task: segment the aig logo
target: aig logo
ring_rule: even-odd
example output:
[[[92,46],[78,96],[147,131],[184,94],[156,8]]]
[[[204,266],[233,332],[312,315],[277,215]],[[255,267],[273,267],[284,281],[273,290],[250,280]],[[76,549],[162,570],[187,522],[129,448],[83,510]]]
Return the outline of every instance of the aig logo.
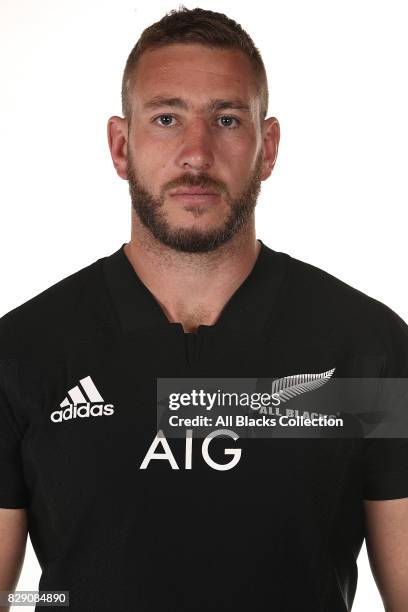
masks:
[[[234,468],[240,460],[241,456],[241,448],[224,448],[224,455],[233,457],[226,463],[217,463],[210,457],[209,448],[212,439],[219,436],[226,436],[231,438],[235,441],[240,437],[234,432],[227,429],[221,429],[210,433],[202,442],[202,456],[207,465],[216,470],[224,471]],[[173,470],[179,469],[178,465],[167,440],[162,430],[158,431],[139,469],[147,469],[151,460],[161,460],[168,461]],[[193,442],[192,435],[192,429],[187,429],[185,439],[185,460],[184,469],[192,469],[192,446]],[[161,446],[161,452],[156,452],[156,449]]]

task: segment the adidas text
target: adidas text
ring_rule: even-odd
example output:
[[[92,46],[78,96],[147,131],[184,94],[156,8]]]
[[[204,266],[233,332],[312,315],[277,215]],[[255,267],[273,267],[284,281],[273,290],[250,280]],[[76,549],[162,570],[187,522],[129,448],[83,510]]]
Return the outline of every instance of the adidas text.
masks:
[[[71,404],[63,410],[56,410],[50,414],[51,421],[56,423],[76,418],[84,418],[95,417],[105,415],[112,415],[114,412],[114,408],[113,404],[97,404],[85,403],[87,404],[79,406],[74,404]]]

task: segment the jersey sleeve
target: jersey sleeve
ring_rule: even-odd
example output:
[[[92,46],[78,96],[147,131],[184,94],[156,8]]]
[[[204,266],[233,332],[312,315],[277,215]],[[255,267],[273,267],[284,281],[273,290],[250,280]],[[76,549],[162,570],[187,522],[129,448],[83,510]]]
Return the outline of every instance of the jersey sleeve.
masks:
[[[0,508],[26,508],[28,505],[28,496],[24,478],[21,454],[21,439],[4,386],[5,370],[4,366],[0,361]]]
[[[401,389],[401,392],[390,393],[391,400],[381,399],[382,407],[386,411],[392,401],[392,409],[402,416],[404,424],[403,437],[391,437],[367,438],[364,441],[363,472],[363,498],[367,500],[380,500],[399,499],[408,497],[408,437],[406,424],[408,419],[408,326],[394,311],[385,306],[387,320],[385,326],[385,358],[383,376],[387,378],[406,379],[401,386],[395,384],[395,389]]]
[[[384,500],[405,498],[408,497],[408,440],[404,438],[379,438],[377,439],[365,439],[364,476],[363,498],[367,500]]]

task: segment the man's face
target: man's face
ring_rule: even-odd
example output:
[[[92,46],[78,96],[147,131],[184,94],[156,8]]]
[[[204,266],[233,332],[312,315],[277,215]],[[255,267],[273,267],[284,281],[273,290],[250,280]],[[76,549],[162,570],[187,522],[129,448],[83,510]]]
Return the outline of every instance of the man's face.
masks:
[[[214,249],[230,240],[248,221],[253,213],[261,185],[263,157],[259,99],[256,93],[253,70],[247,57],[241,51],[212,49],[199,45],[178,44],[145,52],[140,59],[133,86],[129,94],[132,110],[127,149],[127,175],[133,208],[140,220],[160,242],[176,250],[187,252],[205,252]]]

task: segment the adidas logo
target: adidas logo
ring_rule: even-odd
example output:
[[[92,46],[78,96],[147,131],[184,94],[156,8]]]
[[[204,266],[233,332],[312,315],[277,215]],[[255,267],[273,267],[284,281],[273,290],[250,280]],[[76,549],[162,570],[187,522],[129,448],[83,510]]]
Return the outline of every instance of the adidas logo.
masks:
[[[105,404],[103,399],[89,375],[79,381],[82,388],[78,385],[69,390],[67,395],[69,396],[70,400],[66,396],[60,404],[61,410],[56,410],[50,414],[51,421],[56,423],[75,418],[83,418],[100,416],[113,414],[114,410],[113,404]],[[78,406],[80,403],[85,405]]]

